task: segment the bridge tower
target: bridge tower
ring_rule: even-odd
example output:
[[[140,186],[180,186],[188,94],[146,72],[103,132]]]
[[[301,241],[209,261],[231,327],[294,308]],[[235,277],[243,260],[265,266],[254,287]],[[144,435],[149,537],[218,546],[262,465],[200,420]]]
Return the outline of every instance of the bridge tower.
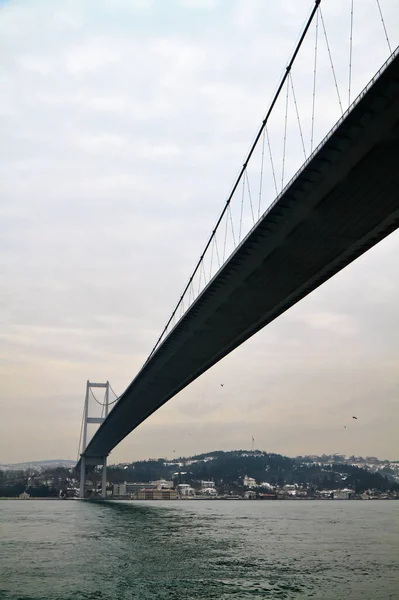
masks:
[[[99,457],[88,457],[84,455],[87,447],[87,430],[88,424],[100,424],[105,420],[108,415],[109,407],[109,393],[110,385],[108,380],[106,383],[94,383],[87,380],[84,409],[83,422],[81,457],[80,478],[80,498],[85,498],[86,466],[93,466],[102,465],[102,478],[101,497],[106,499],[106,472],[107,456]],[[105,400],[103,405],[104,409],[102,417],[89,417],[89,401],[90,393],[92,388],[100,388],[105,389]]]

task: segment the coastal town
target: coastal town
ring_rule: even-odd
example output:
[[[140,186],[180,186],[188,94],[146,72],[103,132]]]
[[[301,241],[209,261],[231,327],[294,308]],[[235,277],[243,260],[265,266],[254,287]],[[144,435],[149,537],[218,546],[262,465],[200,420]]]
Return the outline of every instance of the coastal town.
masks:
[[[375,457],[347,457],[341,454],[304,456],[292,458],[256,450],[250,451],[243,450],[227,452],[217,451],[196,456],[171,460],[153,459],[110,466],[107,473],[107,499],[120,500],[337,500],[399,499],[399,461],[380,460]],[[46,498],[75,499],[79,494],[78,472],[67,461],[54,461],[50,463],[42,463],[0,466],[0,497],[25,499]],[[89,498],[95,499],[100,496],[101,474],[93,469],[86,482]]]

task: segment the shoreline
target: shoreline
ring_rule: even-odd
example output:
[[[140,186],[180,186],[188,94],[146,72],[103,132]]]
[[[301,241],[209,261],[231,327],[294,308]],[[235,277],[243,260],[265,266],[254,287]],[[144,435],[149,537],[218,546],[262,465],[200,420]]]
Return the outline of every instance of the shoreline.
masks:
[[[357,501],[392,501],[399,500],[399,497],[395,498],[383,498],[377,497],[344,499],[330,498],[276,498],[270,499],[256,498],[252,499],[240,498],[194,498],[186,499],[182,498],[168,499],[145,499],[125,498],[121,497],[117,498],[109,497],[104,499],[99,497],[87,498],[82,498],[36,497],[27,498],[11,497],[0,497],[0,501],[87,501],[118,501],[141,502],[186,502],[201,501],[206,502],[225,501],[266,502],[273,502],[290,501],[288,502],[319,501],[325,502],[332,501],[336,502]]]

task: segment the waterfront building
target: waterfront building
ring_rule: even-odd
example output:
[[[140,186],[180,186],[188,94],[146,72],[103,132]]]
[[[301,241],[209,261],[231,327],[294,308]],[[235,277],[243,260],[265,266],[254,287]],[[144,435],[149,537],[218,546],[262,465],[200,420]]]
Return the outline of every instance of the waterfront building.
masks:
[[[214,487],[209,487],[205,488],[202,488],[201,490],[201,494],[205,496],[209,496],[216,497],[217,493],[216,488]]]
[[[140,482],[126,482],[117,484],[113,484],[113,496],[126,497],[135,497],[138,491],[144,488],[149,488],[153,489],[155,487],[153,484]]]
[[[195,490],[188,484],[178,484],[177,489],[179,496],[183,498],[187,498],[194,497],[195,495]]]
[[[215,488],[215,482],[213,481],[201,480],[200,485],[201,483],[201,489],[214,488]]]
[[[159,490],[164,489],[173,489],[174,485],[173,481],[162,479],[160,480],[150,482],[150,486],[146,485],[146,487],[150,487],[154,486],[155,488]]]
[[[244,487],[246,487],[250,489],[257,487],[256,481],[255,479],[250,477],[247,475],[245,475],[243,479],[243,483]]]
[[[249,490],[245,492],[244,497],[246,499],[256,499],[256,492],[252,490]]]
[[[333,495],[333,499],[347,500],[351,498],[351,495],[353,495],[353,491],[349,489],[345,488],[346,489],[338,490],[334,490]]]
[[[177,499],[177,492],[173,489],[160,489],[148,488],[144,488],[137,492],[137,500],[173,500]]]
[[[296,496],[297,492],[297,486],[295,485],[287,484],[283,486],[284,494],[287,496]]]

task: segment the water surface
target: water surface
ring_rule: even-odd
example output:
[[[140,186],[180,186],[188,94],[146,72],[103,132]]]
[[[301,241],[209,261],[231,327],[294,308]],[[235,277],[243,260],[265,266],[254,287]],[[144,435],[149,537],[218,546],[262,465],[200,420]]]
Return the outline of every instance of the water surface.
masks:
[[[357,501],[224,501],[118,502],[96,503],[73,501],[0,501],[0,600],[166,599],[293,599],[399,600],[399,501]]]

